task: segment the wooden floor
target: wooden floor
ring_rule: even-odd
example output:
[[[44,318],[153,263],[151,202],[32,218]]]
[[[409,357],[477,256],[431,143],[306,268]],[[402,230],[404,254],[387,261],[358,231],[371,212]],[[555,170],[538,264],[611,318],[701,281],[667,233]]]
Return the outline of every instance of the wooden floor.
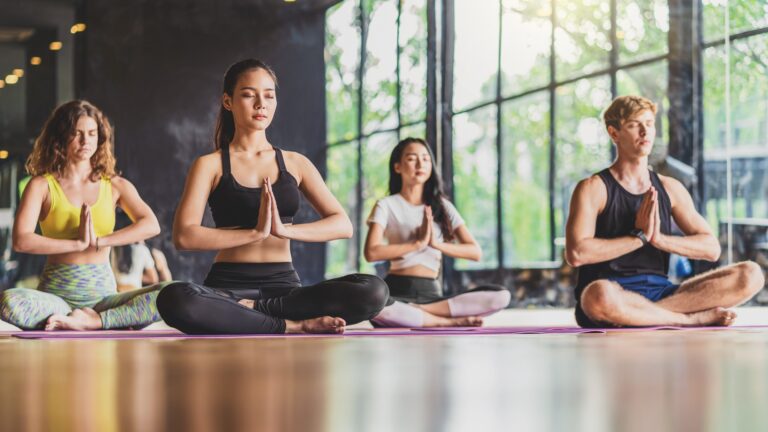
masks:
[[[0,337],[0,431],[241,431],[250,430],[281,431],[708,431],[768,431],[768,329],[735,329],[724,331],[668,331],[572,335],[529,335],[291,338],[216,340],[22,340]]]

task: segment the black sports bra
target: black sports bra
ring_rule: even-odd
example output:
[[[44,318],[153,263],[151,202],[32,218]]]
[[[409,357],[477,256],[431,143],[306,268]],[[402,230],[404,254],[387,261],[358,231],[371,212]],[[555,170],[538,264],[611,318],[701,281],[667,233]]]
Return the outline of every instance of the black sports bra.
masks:
[[[240,185],[231,173],[229,146],[223,146],[221,152],[223,173],[218,185],[210,195],[208,202],[216,227],[254,228],[257,224],[261,198],[261,188],[253,188]],[[300,201],[298,184],[295,178],[287,171],[281,150],[273,145],[279,169],[278,179],[272,184],[272,188],[282,223],[292,223],[294,217],[298,211]]]

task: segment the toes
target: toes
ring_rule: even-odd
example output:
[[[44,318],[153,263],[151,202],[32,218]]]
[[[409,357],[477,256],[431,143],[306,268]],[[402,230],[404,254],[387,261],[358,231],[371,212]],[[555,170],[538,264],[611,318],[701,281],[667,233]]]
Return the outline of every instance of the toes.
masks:
[[[52,317],[49,317],[44,328],[47,332],[48,331],[56,330],[59,326],[58,318],[54,315],[50,316]]]

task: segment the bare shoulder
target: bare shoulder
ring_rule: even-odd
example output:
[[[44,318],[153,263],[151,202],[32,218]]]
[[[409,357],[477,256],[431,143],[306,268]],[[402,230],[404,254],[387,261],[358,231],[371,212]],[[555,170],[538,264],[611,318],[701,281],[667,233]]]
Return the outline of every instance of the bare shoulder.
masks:
[[[293,165],[297,167],[303,167],[307,165],[310,165],[314,167],[314,164],[304,155],[298,152],[292,151],[285,151],[284,149],[283,153],[285,162],[289,165]]]
[[[672,177],[659,174],[657,174],[661,183],[668,192],[673,193],[678,193],[683,192],[687,194],[688,192],[682,183],[676,179]]]
[[[218,171],[222,170],[221,153],[220,149],[215,151],[198,157],[193,163],[192,168],[195,169],[200,169]]]
[[[670,199],[672,207],[675,207],[677,203],[685,203],[691,201],[692,203],[692,198],[689,192],[681,182],[672,177],[661,175],[659,174],[658,176],[661,183]]]
[[[598,214],[602,212],[607,202],[608,195],[606,186],[602,179],[597,175],[593,175],[580,181],[575,188],[571,200],[572,208],[577,211],[587,211],[590,213],[594,212]]]
[[[48,181],[43,175],[39,175],[31,178],[26,187],[27,188],[33,188],[29,190],[39,190],[43,189],[47,190],[48,186]]]
[[[189,169],[188,176],[197,180],[203,178],[214,183],[223,174],[223,168],[221,158],[221,152],[218,150],[214,152],[200,156],[196,158]]]
[[[135,186],[127,179],[118,175],[111,177],[110,182],[113,188],[114,189],[121,193],[128,191],[135,190]]]
[[[597,175],[593,175],[580,181],[579,181],[574,191],[574,196],[578,195],[593,198],[591,199],[601,198],[605,199],[607,196],[607,189],[602,179]]]
[[[304,155],[300,153],[292,151],[283,151],[284,158],[287,170],[294,175],[299,183],[301,183],[302,178],[313,174],[318,171],[312,161]]]
[[[39,200],[47,200],[49,192],[48,181],[44,176],[34,176],[28,183],[23,193],[22,200],[27,196],[31,198],[33,197]]]

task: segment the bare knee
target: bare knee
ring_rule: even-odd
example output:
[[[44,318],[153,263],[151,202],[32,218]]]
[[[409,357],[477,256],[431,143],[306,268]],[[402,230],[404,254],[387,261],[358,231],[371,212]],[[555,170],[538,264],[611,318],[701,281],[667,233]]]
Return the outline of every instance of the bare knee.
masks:
[[[745,261],[734,265],[738,280],[736,288],[741,291],[747,299],[751,298],[761,290],[762,290],[765,284],[765,280],[762,268],[759,265],[752,261]]]
[[[605,280],[598,280],[588,285],[581,294],[581,306],[588,317],[594,321],[611,322],[613,317],[620,312],[621,303],[618,300],[618,292],[621,288],[611,281]]]

